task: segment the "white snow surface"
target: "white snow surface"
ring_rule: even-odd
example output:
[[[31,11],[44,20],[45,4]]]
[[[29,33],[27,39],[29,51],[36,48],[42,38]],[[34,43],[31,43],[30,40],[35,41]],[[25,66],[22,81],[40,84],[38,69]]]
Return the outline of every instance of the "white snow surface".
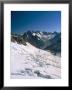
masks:
[[[37,34],[34,33],[31,35],[35,36]]]
[[[22,78],[27,79],[37,79],[35,78],[39,79],[43,78],[41,79],[60,79],[61,77],[61,57],[57,56],[55,56],[51,53],[47,51],[42,50],[35,47],[29,43],[27,41],[27,45],[25,46],[21,44],[17,44],[16,42],[14,43],[15,42],[11,42],[11,57],[10,66],[11,64],[10,68],[10,72],[11,78],[16,79],[24,79]]]

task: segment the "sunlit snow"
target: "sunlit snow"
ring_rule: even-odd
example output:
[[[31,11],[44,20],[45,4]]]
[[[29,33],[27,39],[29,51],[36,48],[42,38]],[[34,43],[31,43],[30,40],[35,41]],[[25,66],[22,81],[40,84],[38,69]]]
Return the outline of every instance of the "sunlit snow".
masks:
[[[57,56],[55,56],[51,53],[47,51],[42,50],[35,47],[29,43],[27,41],[27,45],[25,47],[24,45],[11,42],[11,62],[10,60],[11,70],[10,68],[11,72],[11,78],[18,79],[16,78],[24,79],[22,78],[26,79],[31,78],[29,79],[34,79],[38,78],[41,79],[39,78],[48,79],[60,79],[61,77],[61,57]]]

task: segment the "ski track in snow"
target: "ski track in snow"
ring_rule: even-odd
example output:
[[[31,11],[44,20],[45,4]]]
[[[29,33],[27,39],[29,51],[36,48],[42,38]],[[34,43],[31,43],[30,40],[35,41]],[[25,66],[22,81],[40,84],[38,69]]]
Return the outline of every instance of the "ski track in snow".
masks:
[[[33,46],[27,42],[27,45],[25,46],[21,44],[22,45],[15,43],[11,42],[11,59],[10,64],[11,62],[10,66],[11,64],[11,78],[17,79],[21,78],[19,79],[29,79],[27,78],[32,79],[41,78],[46,79],[44,78],[49,79],[60,79],[61,77],[61,58],[57,56],[52,55],[51,53],[37,48]]]

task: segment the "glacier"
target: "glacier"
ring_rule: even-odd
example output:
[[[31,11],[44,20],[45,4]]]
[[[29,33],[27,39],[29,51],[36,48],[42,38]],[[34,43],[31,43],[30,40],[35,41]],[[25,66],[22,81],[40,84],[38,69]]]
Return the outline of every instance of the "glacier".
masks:
[[[61,77],[61,57],[59,56],[54,55],[49,51],[47,51],[37,48],[29,43],[27,41],[26,43],[27,45],[26,46],[21,44],[19,44],[16,42],[11,42],[11,46],[10,50],[11,48],[10,52],[11,51],[10,55],[11,53],[10,57],[11,55],[10,66],[10,78],[13,79],[60,79]]]

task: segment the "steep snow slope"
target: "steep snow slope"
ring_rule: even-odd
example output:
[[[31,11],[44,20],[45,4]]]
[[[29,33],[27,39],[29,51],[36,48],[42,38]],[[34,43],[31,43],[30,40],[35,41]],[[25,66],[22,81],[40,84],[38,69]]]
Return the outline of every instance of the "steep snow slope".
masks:
[[[60,65],[61,61],[60,57],[52,55],[51,53],[37,48],[33,46],[27,42],[27,45],[25,46],[21,44],[22,45],[15,43],[11,42],[11,65],[10,63],[11,67],[11,78],[27,78],[25,79],[32,78],[30,79],[35,78],[42,78],[46,79],[44,78],[49,79],[57,79],[61,78],[61,67]]]

